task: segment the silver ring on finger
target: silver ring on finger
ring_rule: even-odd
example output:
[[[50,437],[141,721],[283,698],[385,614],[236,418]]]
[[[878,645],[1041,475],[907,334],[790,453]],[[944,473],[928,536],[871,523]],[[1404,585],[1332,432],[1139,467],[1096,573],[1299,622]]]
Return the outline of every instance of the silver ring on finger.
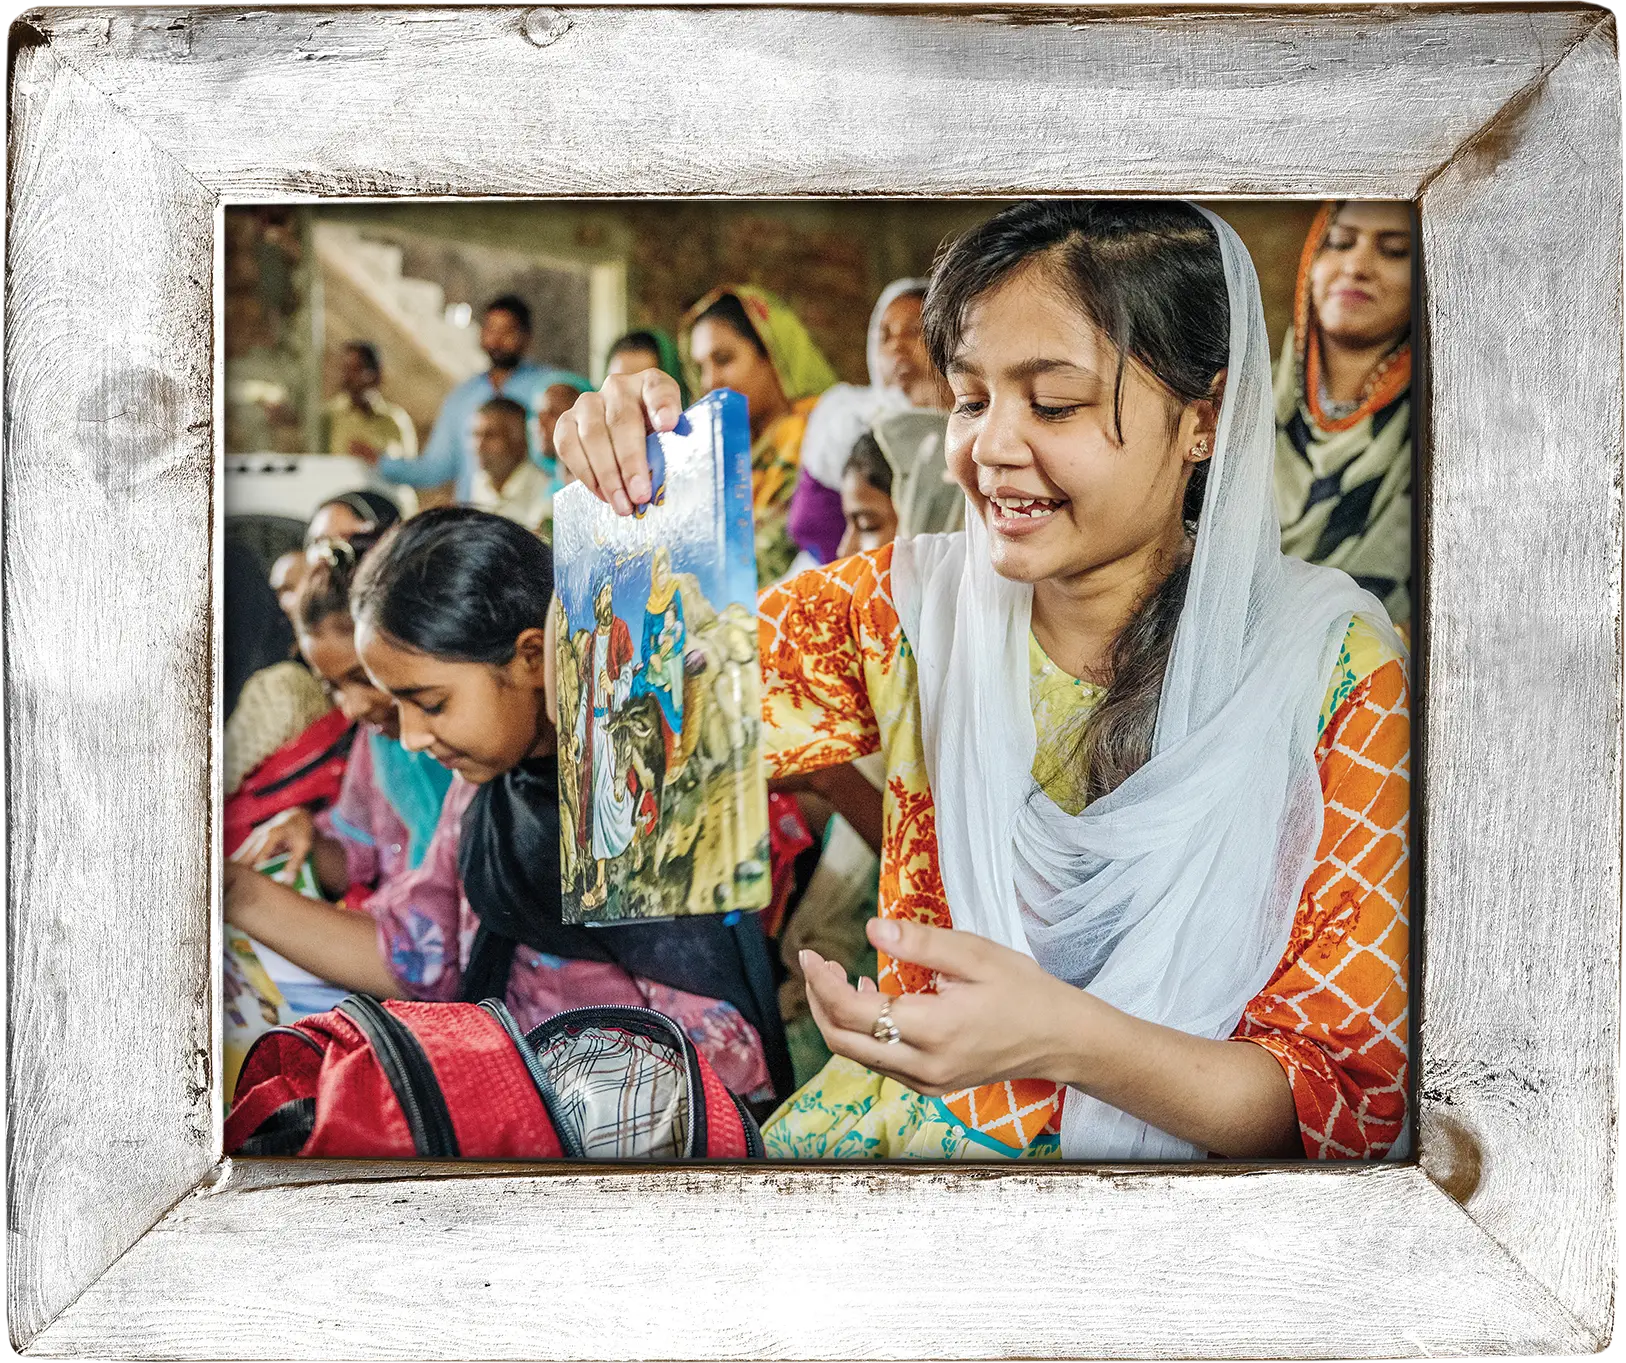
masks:
[[[901,1039],[901,1033],[891,1015],[893,995],[884,995],[880,1011],[870,1033],[874,1039],[889,1044],[898,1044]]]

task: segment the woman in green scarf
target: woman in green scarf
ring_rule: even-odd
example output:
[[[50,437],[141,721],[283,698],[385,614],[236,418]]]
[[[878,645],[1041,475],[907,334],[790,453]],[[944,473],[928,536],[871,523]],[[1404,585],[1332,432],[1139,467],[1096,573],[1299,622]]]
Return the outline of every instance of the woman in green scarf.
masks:
[[[691,308],[685,318],[684,339],[691,379],[702,394],[726,386],[746,396],[752,439],[753,497],[759,584],[768,585],[784,575],[798,551],[785,526],[789,503],[796,486],[807,419],[820,395],[838,379],[800,320],[776,296],[754,286],[732,285],[713,290]]]

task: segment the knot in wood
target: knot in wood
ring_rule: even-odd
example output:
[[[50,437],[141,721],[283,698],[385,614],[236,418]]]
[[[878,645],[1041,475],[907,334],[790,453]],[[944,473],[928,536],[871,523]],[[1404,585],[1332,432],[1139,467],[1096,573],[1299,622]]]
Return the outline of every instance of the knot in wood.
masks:
[[[526,11],[521,20],[521,30],[526,40],[538,47],[546,47],[558,41],[572,26],[573,21],[564,11],[551,7],[536,7]]]
[[[172,454],[175,439],[183,429],[186,398],[179,385],[166,374],[140,364],[115,366],[77,404],[79,443],[86,453],[89,475],[105,493],[116,496],[128,493],[138,481],[161,468]]]
[[[1422,1123],[1422,1138],[1419,1162],[1425,1174],[1450,1197],[1460,1205],[1465,1205],[1476,1191],[1482,1179],[1482,1147],[1475,1135],[1456,1118],[1436,1112],[1425,1112]]]

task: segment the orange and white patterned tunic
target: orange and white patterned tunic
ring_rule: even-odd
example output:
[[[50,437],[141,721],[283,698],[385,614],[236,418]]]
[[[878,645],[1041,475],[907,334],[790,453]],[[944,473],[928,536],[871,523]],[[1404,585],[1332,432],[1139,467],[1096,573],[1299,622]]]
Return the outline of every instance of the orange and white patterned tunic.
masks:
[[[1316,755],[1325,804],[1323,834],[1280,967],[1245,1012],[1234,1036],[1266,1048],[1281,1064],[1289,1080],[1307,1156],[1374,1159],[1387,1154],[1403,1132],[1407,1108],[1408,946],[1409,695],[1404,663],[1358,620],[1349,631],[1327,692]],[[934,812],[922,748],[914,659],[891,600],[891,547],[812,570],[764,593],[759,606],[767,760],[774,776],[805,772],[880,750],[886,766],[879,913],[952,927],[938,863]],[[1010,1081],[929,1099],[838,1056],[774,1114],[765,1130],[770,1156],[971,1157],[1056,1155],[1063,1089],[1046,1080]],[[1082,806],[1080,775],[1067,759],[1083,718],[1104,693],[1056,669],[1035,642],[1030,644],[1030,676],[1038,739],[1034,778],[1064,809]],[[888,993],[929,991],[930,972],[881,956],[879,984]]]

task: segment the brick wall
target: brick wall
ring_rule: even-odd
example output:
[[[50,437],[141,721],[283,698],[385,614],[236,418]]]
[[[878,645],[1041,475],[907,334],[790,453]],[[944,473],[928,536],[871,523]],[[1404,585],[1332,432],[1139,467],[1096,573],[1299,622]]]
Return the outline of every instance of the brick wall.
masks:
[[[864,330],[873,300],[886,282],[903,274],[926,274],[941,243],[1000,208],[998,201],[859,199],[756,202],[702,201],[566,201],[387,204],[320,208],[320,215],[534,254],[540,260],[590,262],[619,259],[627,264],[628,326],[658,325],[673,331],[689,305],[719,283],[752,283],[778,293],[795,309],[843,379],[865,381]],[[226,344],[228,366],[240,355],[284,373],[294,364],[322,360],[298,353],[305,298],[287,296],[289,279],[303,289],[308,271],[289,270],[283,209],[227,211]],[[1315,204],[1296,201],[1252,201],[1214,205],[1240,232],[1255,258],[1274,347],[1288,324],[1298,254]],[[385,392],[410,408],[424,435],[432,407],[430,385],[394,384],[386,376]],[[311,391],[331,390],[335,370],[330,352],[326,385],[319,367],[311,377]],[[298,446],[297,417],[278,436]],[[344,336],[326,337],[329,353]]]

